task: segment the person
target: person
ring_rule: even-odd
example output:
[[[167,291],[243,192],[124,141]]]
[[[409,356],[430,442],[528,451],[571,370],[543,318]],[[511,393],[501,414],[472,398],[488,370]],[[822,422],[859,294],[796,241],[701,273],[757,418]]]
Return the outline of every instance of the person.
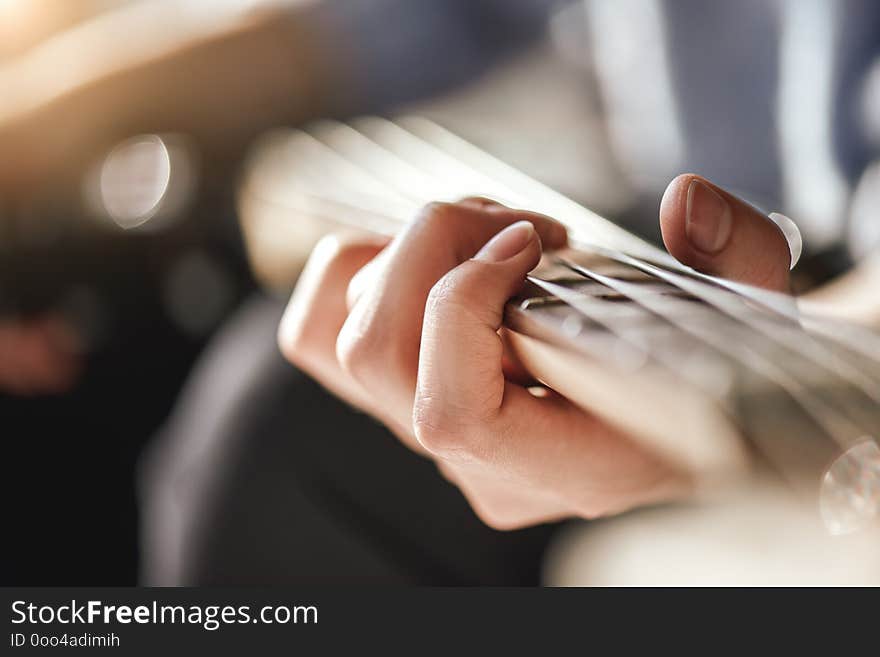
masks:
[[[279,361],[271,335],[281,310],[271,303],[256,300],[229,324],[206,354],[143,468],[145,581],[156,583],[241,582],[367,577],[396,581],[534,583],[551,524],[503,534],[488,530],[421,458],[398,448],[379,427],[365,422]],[[60,180],[117,139],[135,132],[173,130],[193,135],[206,155],[235,152],[261,129],[281,122],[298,123],[313,117],[380,110],[464,83],[541,34],[556,2],[535,0],[430,1],[378,0],[374,2],[294,2],[247,12],[179,13],[169,30],[169,4],[147,2],[111,15],[34,52],[7,76],[10,100],[0,118],[0,181],[11,196],[22,197],[52,179]],[[827,114],[800,115],[803,106],[827,108],[837,116],[851,116],[859,102],[858,88],[874,58],[870,3],[853,2],[849,12],[834,13],[836,32],[830,29],[828,4],[790,2],[779,11],[754,2],[744,9],[697,2],[596,4],[590,17],[611,127],[631,179],[652,194],[673,170],[697,170],[754,200],[791,207],[804,227],[832,225],[839,234],[846,205],[833,150],[845,164],[849,183],[859,178],[872,156],[861,125],[839,121],[832,135]],[[848,49],[838,77],[833,70],[819,78],[792,65],[778,78],[773,72],[809,41]],[[77,76],[61,85],[26,83],[97,35],[115,55],[78,58]],[[690,242],[668,235],[674,255],[703,269],[727,262],[718,272],[740,278],[758,260],[684,250]],[[630,499],[597,499],[586,516],[663,498],[682,487],[680,481],[652,491],[636,486]],[[573,513],[554,494],[527,517],[498,521],[512,526],[556,519]],[[491,495],[474,496],[479,478],[443,463],[444,471],[485,507]],[[399,415],[372,402],[364,407],[393,423],[408,444],[421,449]],[[645,477],[659,476],[663,466],[632,455]],[[151,36],[133,44],[106,36],[140,32]],[[813,135],[808,158],[796,147],[804,134]],[[632,43],[634,33],[642,47],[623,55],[615,45]],[[332,416],[335,440],[321,440]],[[318,354],[293,348],[294,360]],[[377,248],[356,245],[364,259]],[[794,137],[775,147],[777,133]],[[808,202],[818,197],[835,201],[825,205]],[[787,100],[775,113],[777,95]],[[807,87],[820,96],[798,95]],[[398,402],[407,389],[396,386]]]
[[[630,439],[554,394],[533,398],[504,365],[504,346],[498,334],[504,305],[543,252],[565,244],[565,230],[552,219],[479,199],[430,205],[393,240],[325,238],[314,250],[279,326],[278,341],[287,359],[349,405],[333,402],[284,366],[266,342],[274,305],[252,306],[214,346],[224,358],[208,355],[144,468],[144,491],[148,493],[143,576],[150,583],[365,581],[442,584],[538,584],[541,555],[563,519],[592,518],[687,496],[689,478],[636,447]],[[790,252],[780,229],[752,206],[696,175],[675,178],[663,198],[660,220],[668,250],[682,261],[706,271],[777,290],[787,290]],[[219,390],[208,382],[227,379],[233,370],[242,382],[238,390]],[[353,409],[371,414],[400,441],[395,443]]]
[[[523,285],[526,274],[536,266],[543,249],[555,249],[566,243],[563,229],[552,220],[473,198],[456,204],[430,206],[382,251],[359,242],[317,248],[291,300],[278,334],[283,353],[294,363],[339,396],[383,422],[409,447],[433,460],[441,472],[461,489],[478,515],[493,528],[510,529],[573,516],[593,518],[674,499],[687,491],[687,478],[639,448],[632,441],[557,395],[535,396],[504,371],[505,349],[500,330],[506,301]],[[661,206],[661,223],[667,248],[680,260],[701,270],[778,291],[787,291],[790,254],[783,233],[755,209],[700,177],[685,174],[671,182]]]
[[[112,146],[136,133],[183,133],[196,142],[199,158],[217,168],[233,167],[256,134],[281,123],[298,124],[316,117],[380,111],[464,84],[544,34],[548,18],[567,3],[556,0],[373,0],[230,2],[221,6],[141,0],[75,27],[26,52],[0,69],[5,95],[0,111],[0,213],[63,187],[79,188],[83,171]],[[877,92],[874,64],[878,46],[872,26],[880,16],[872,2],[751,4],[746,8],[690,1],[652,3],[584,3],[583,22],[599,73],[599,88],[608,107],[608,128],[628,183],[653,200],[676,170],[697,170],[763,205],[782,208],[797,219],[811,251],[824,255],[822,276],[842,273],[850,263],[842,246],[848,237],[857,256],[869,253],[876,238],[868,212],[848,214],[852,189],[859,180],[870,198]],[[59,382],[72,367],[63,345],[47,344],[46,350],[56,356]],[[43,370],[24,362],[16,367],[25,381]],[[812,69],[796,55],[808,46],[815,55]],[[58,61],[73,62],[64,75],[56,75]],[[616,52],[638,37],[638,51]],[[802,111],[813,106],[827,108],[827,113]],[[22,331],[9,330],[7,344]],[[46,341],[38,330],[31,341]]]

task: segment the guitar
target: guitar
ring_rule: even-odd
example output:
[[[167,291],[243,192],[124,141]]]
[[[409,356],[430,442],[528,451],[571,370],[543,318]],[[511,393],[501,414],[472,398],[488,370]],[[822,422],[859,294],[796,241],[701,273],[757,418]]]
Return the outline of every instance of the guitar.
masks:
[[[829,533],[846,533],[874,523],[880,515],[880,338],[870,330],[801,311],[793,297],[702,274],[677,262],[671,256],[423,118],[404,118],[395,122],[370,117],[346,124],[324,120],[305,129],[274,132],[259,144],[249,162],[238,196],[246,244],[257,274],[271,283],[291,283],[305,254],[322,235],[333,230],[364,231],[392,235],[427,202],[481,196],[551,216],[568,226],[571,248],[545,255],[521,294],[506,305],[505,326],[517,355],[536,379],[607,422],[627,432],[644,447],[693,474],[701,489],[712,491],[757,469],[774,473],[811,504],[816,504]]]

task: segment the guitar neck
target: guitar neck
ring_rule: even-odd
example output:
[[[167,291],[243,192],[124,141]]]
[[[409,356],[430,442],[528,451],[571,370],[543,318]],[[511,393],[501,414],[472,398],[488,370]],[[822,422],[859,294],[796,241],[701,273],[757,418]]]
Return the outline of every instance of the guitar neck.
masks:
[[[268,138],[253,156],[241,189],[240,205],[253,261],[261,261],[260,246],[271,244],[277,259],[291,259],[327,231],[342,229],[393,234],[427,202],[481,196],[552,216],[567,226],[573,248],[545,256],[522,295],[509,303],[504,321],[517,354],[537,379],[598,416],[628,432],[635,440],[708,483],[739,472],[757,459],[770,466],[813,499],[830,485],[835,500],[862,484],[863,458],[844,476],[832,472],[836,464],[852,465],[852,453],[869,453],[880,424],[880,339],[870,332],[801,313],[791,297],[700,274],[673,260],[671,256],[424,119],[383,120],[369,117],[350,124],[321,122],[306,130],[285,131]]]

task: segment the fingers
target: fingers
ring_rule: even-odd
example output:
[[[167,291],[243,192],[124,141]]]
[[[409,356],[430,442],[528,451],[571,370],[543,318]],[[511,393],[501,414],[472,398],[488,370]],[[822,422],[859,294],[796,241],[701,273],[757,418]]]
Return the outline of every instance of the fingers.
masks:
[[[510,529],[533,523],[537,517],[549,518],[573,515],[592,518],[619,513],[637,506],[681,498],[691,490],[692,483],[687,474],[676,470],[652,454],[643,450],[627,436],[600,421],[554,393],[539,396],[508,382],[501,411],[495,418],[463,425],[459,422],[448,424],[449,416],[437,417],[438,424],[419,426],[420,444],[437,457],[445,474],[461,488],[480,517],[489,525],[499,529]],[[518,491],[528,491],[528,501],[514,494]]]
[[[660,220],[664,243],[670,253],[681,262],[707,273],[778,291],[789,291],[790,249],[780,229],[766,216],[752,206],[704,179],[692,174],[684,174],[672,180],[661,201]]]
[[[481,517],[494,527],[505,528],[573,514],[591,517],[668,497],[684,486],[681,477],[615,431],[552,392],[539,397],[507,376],[516,364],[507,361],[500,330],[505,304],[541,258],[542,246],[553,248],[565,245],[565,230],[547,217],[511,210],[485,200],[471,199],[458,204],[431,205],[377,257],[377,245],[347,245],[325,240],[310,259],[278,335],[287,356],[333,391],[376,416],[416,450],[430,452],[461,487]]]
[[[501,326],[505,302],[517,291],[527,273],[537,265],[541,255],[541,244],[533,225],[525,220],[507,227],[486,244],[474,258],[450,271],[432,289],[426,305],[413,418],[417,438],[426,437],[430,449],[443,451],[446,441],[433,435],[438,427],[456,436],[461,435],[470,424],[492,419],[500,410],[504,394],[505,380],[502,369],[503,344],[498,332]],[[460,447],[454,436],[450,442],[453,449]]]
[[[362,276],[351,286],[358,291],[349,294],[350,300],[356,299],[337,341],[337,356],[345,371],[370,389],[371,394],[393,413],[399,424],[411,424],[425,305],[431,288],[448,272],[472,256],[496,234],[507,226],[524,220],[531,226],[535,245],[535,264],[539,253],[538,240],[553,248],[565,245],[566,235],[563,226],[542,215],[513,210],[488,201],[470,200],[456,204],[432,204],[394,240],[383,256],[384,264],[370,275],[367,284]]]
[[[464,491],[485,490],[466,473],[473,470],[531,491],[551,491],[557,498],[556,511],[591,516],[619,511],[632,505],[670,496],[675,487],[685,485],[677,474],[620,434],[555,394],[535,395],[505,378],[502,369],[503,342],[499,335],[505,304],[540,258],[541,248],[533,225],[521,221],[500,232],[470,260],[454,268],[433,287],[426,305],[413,416],[415,437],[426,450],[447,463],[459,474]],[[496,502],[491,495],[473,494],[472,504],[492,526],[511,527],[531,516],[501,504],[512,499],[506,491]],[[540,509],[554,508],[542,500]]]
[[[278,334],[279,347],[287,359],[314,378],[335,394],[366,411],[370,402],[361,389],[344,374],[336,358],[336,338],[347,317],[346,293],[353,276],[379,253],[384,245],[384,240],[345,240],[332,234],[322,239],[314,249],[302,273],[280,324]]]

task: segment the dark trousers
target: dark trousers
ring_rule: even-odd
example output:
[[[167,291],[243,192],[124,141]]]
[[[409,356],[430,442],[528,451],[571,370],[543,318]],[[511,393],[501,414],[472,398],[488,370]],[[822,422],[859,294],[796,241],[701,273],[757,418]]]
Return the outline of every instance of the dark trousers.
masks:
[[[275,333],[283,304],[261,297],[248,302],[213,341],[197,366],[163,432],[142,460],[140,471],[142,583],[157,585],[251,584],[256,585],[346,582],[448,585],[537,585],[542,555],[555,526],[549,525],[505,533],[488,528],[476,517],[459,491],[442,477],[431,462],[410,452],[379,424],[337,400],[282,359],[276,346]]]

